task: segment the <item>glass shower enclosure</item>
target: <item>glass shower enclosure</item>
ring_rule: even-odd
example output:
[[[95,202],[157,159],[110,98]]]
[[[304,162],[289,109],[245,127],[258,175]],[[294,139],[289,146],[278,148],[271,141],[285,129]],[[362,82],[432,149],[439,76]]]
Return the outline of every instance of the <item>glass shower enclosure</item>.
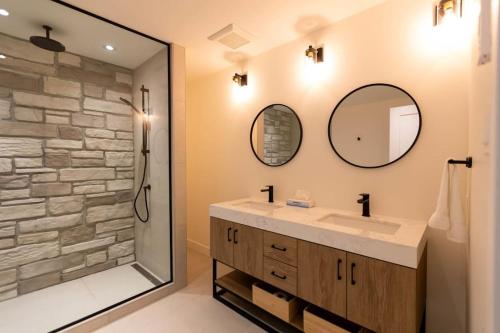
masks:
[[[56,331],[173,281],[172,243],[171,180],[170,45],[58,1],[30,1],[6,0],[0,4],[10,15],[0,17],[0,332],[39,332]]]

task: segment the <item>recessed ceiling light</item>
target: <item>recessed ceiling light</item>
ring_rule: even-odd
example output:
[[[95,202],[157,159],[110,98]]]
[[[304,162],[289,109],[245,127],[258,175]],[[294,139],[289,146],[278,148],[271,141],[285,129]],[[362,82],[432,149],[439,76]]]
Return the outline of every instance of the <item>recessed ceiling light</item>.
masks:
[[[108,51],[113,51],[115,50],[114,46],[110,44],[107,44],[103,47]]]
[[[0,9],[0,15],[3,16],[8,16],[11,14],[6,10],[4,9]]]
[[[7,58],[4,54],[0,54],[0,59],[6,59]]]

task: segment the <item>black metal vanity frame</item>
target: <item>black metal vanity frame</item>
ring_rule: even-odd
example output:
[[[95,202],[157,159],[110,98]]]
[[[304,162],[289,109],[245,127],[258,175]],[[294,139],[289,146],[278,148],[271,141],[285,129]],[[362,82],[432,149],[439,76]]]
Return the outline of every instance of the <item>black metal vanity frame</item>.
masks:
[[[353,166],[361,168],[370,169],[374,169],[384,167],[394,163],[398,161],[407,155],[413,148],[418,140],[421,132],[422,126],[422,117],[420,108],[418,104],[414,98],[405,90],[397,86],[391,84],[383,83],[374,83],[359,87],[349,93],[340,100],[331,114],[329,120],[327,129],[329,141],[332,148],[337,155],[339,157],[345,162]],[[333,117],[338,108],[342,103],[345,100],[353,94],[362,89],[367,88],[373,86],[385,86],[394,88],[399,90],[403,92],[412,100],[416,107],[418,112],[419,118],[419,128],[417,134],[413,143],[405,153],[395,160],[382,165],[374,166],[364,166],[353,163],[344,158],[335,148],[333,142],[330,128],[333,120]]]
[[[274,333],[278,333],[283,332],[268,324],[268,323],[237,305],[224,297],[225,294],[231,294],[237,297],[243,301],[241,302],[249,302],[243,299],[238,295],[230,290],[227,289],[217,283],[217,265],[218,261],[212,257],[212,286],[213,298],[220,302],[231,309],[252,322],[263,329],[267,332]],[[280,325],[287,327],[286,332],[302,332],[292,325],[276,317],[274,318],[282,324]],[[251,304],[252,307],[259,308],[255,305]],[[259,310],[262,311],[266,310]]]
[[[217,283],[217,266],[218,260],[212,257],[212,292],[213,298],[239,314],[263,329],[267,332],[274,333],[288,332],[295,333],[302,333],[302,331],[298,330],[295,326],[276,317],[271,314],[283,327],[286,327],[286,331],[278,330],[257,316],[244,309],[238,305],[225,298],[223,295],[230,294],[245,302],[250,303],[239,295]],[[424,333],[426,332],[426,310],[424,313],[419,332]],[[261,310],[259,311],[266,311],[253,304],[250,305]],[[225,263],[221,262],[219,263],[223,264]]]

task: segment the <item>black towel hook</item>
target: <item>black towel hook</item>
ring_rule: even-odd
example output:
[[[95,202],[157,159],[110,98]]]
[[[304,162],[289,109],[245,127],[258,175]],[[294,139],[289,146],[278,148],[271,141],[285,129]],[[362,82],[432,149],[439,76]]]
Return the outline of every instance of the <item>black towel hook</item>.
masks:
[[[451,164],[463,164],[468,168],[472,168],[473,161],[472,157],[468,157],[464,160],[456,160],[452,159],[448,160],[448,163]]]

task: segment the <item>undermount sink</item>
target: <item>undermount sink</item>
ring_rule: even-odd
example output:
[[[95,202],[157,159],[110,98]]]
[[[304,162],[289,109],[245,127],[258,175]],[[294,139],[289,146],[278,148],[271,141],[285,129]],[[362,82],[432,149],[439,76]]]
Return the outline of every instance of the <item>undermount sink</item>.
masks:
[[[337,225],[351,228],[366,231],[374,232],[383,234],[394,235],[399,229],[401,225],[400,224],[383,221],[379,221],[374,219],[364,217],[360,218],[350,217],[332,214],[329,214],[317,220],[325,223],[331,223]]]
[[[236,203],[233,205],[240,207],[253,209],[267,212],[272,211],[279,208],[281,208],[284,206],[275,203],[271,203],[255,201],[245,201],[243,202]]]

